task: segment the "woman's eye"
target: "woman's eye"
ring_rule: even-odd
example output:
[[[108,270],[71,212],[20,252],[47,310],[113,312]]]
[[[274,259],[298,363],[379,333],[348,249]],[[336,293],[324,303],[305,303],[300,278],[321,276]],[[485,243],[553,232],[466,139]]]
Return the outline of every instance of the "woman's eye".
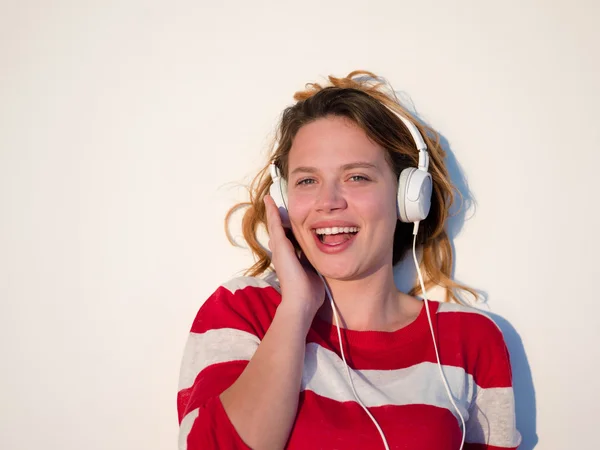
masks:
[[[312,184],[316,181],[313,179],[308,178],[306,179],[302,179],[297,182],[296,185],[305,185]]]

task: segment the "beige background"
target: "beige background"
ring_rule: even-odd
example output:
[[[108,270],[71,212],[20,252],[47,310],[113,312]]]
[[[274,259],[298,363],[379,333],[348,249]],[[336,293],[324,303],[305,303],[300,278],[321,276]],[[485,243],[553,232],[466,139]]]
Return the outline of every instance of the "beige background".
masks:
[[[595,283],[600,277],[596,175],[599,158],[600,51],[598,1],[360,1],[246,2],[160,1],[4,1],[0,6],[0,449],[96,450],[175,449],[177,426],[175,403],[179,365],[189,325],[202,301],[222,282],[238,274],[253,261],[245,251],[228,246],[223,231],[222,216],[243,191],[239,187],[265,160],[267,144],[280,113],[304,83],[363,67],[385,76],[412,101],[419,115],[442,133],[451,152],[450,166],[456,182],[478,205],[463,225],[459,216],[452,227],[457,255],[456,278],[488,292],[488,308],[498,315],[513,357],[519,426],[525,439],[522,448],[545,450],[597,448],[599,324]]]

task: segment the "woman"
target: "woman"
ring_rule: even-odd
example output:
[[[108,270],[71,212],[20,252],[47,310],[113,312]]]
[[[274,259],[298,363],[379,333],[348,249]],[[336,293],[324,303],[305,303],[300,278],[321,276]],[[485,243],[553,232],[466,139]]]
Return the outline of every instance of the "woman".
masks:
[[[476,310],[454,303],[423,302],[413,296],[436,284],[445,288],[451,302],[459,291],[475,292],[451,280],[452,250],[444,229],[454,191],[444,164],[444,154],[434,131],[418,123],[370,72],[354,72],[343,78],[329,77],[330,86],[311,85],[295,95],[296,103],[284,111],[271,162],[258,174],[251,187],[249,204],[243,220],[244,236],[258,260],[246,276],[223,284],[203,305],[194,321],[182,364],[178,402],[180,426],[180,449],[335,449],[516,449],[521,439],[516,428],[509,356],[501,333],[494,323]],[[407,294],[397,290],[392,268],[412,246],[416,262],[415,244],[422,248],[422,264],[427,281]],[[271,253],[261,246],[256,236],[260,226],[267,225]],[[416,190],[408,178],[420,176]],[[343,329],[335,325],[339,315]]]

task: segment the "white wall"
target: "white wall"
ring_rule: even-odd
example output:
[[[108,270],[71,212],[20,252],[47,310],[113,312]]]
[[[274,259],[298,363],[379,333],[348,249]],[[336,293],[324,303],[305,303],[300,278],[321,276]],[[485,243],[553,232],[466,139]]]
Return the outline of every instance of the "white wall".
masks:
[[[600,323],[594,285],[600,277],[597,260],[600,249],[595,178],[599,162],[600,49],[599,6],[594,0],[416,1],[205,2],[201,1],[25,1],[0,3],[0,448],[9,450],[50,449],[167,449],[176,447],[177,424],[175,402],[179,364],[189,326],[201,302],[221,283],[251,264],[251,256],[227,244],[221,222],[226,211],[243,193],[235,184],[245,181],[263,163],[267,143],[279,114],[305,82],[363,67],[382,75],[411,97],[419,114],[446,137],[455,179],[466,177],[478,209],[456,237],[456,277],[487,292],[490,309],[498,315],[513,357],[519,424],[525,440],[522,449],[596,449]]]

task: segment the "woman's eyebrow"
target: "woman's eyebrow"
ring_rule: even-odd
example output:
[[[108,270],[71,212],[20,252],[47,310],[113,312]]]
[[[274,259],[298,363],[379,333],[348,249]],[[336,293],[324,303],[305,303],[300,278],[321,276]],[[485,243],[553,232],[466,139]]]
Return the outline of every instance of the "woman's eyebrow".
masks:
[[[378,170],[378,166],[372,163],[368,162],[356,162],[352,163],[346,164],[342,166],[342,170],[350,170],[358,168],[364,168],[369,169]]]
[[[341,166],[341,170],[344,171],[351,170],[359,168],[378,170],[378,166],[372,163],[368,162],[352,162]],[[294,169],[290,174],[291,175],[302,172],[303,173],[314,173],[318,172],[318,168],[307,166],[301,166]]]
[[[289,174],[292,175],[298,173],[315,173],[319,170],[315,169],[317,168],[305,166],[301,166],[296,168]]]

